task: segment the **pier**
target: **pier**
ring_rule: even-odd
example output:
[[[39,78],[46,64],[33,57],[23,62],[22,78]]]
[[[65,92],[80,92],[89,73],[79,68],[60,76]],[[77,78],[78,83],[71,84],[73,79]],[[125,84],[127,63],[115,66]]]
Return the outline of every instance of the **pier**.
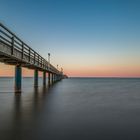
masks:
[[[42,71],[43,73],[43,86],[47,85],[46,84],[46,74],[48,74],[48,85],[50,85],[57,81],[61,80],[66,77],[63,73],[62,69],[61,71],[60,71],[50,63],[49,58],[50,60],[50,55],[48,52],[48,61],[43,58],[40,54],[35,51],[24,42],[11,31],[4,25],[1,22],[0,24],[0,62],[10,65],[14,65],[15,67],[15,92],[17,93],[21,93],[22,85],[22,67],[24,67],[35,70],[34,71],[34,86],[37,87],[38,87],[38,76],[39,71]]]

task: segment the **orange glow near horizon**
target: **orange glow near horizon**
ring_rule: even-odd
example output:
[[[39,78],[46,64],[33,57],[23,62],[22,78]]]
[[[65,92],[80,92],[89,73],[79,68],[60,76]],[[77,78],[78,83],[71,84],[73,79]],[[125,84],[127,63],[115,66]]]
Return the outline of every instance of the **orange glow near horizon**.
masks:
[[[119,66],[115,65],[117,66],[98,66],[94,68],[92,66],[91,68],[82,66],[80,67],[70,67],[70,66],[64,69],[65,74],[66,74],[70,77],[140,77],[140,66],[132,66],[134,67],[126,66]],[[0,76],[3,77],[9,77],[14,76],[15,67],[13,66],[6,65],[4,64],[0,64],[1,69],[0,70]],[[23,76],[29,77],[33,77],[34,73],[33,70],[27,69],[28,68],[23,68],[22,70]],[[42,72],[39,72],[39,76],[42,76]]]
[[[0,66],[1,67],[0,72],[0,77],[13,77],[15,72],[15,66],[6,65],[1,63]],[[34,75],[34,71],[30,69],[24,68],[22,68],[22,75],[26,77],[33,77]],[[40,71],[39,74],[40,78],[42,75],[42,74]]]
[[[132,66],[134,67],[128,66],[119,66],[115,65],[117,66],[98,66],[94,68],[88,68],[87,66],[86,71],[84,67],[85,66],[78,68],[74,68],[76,69],[69,68],[65,69],[66,74],[71,77],[140,77],[140,66]]]

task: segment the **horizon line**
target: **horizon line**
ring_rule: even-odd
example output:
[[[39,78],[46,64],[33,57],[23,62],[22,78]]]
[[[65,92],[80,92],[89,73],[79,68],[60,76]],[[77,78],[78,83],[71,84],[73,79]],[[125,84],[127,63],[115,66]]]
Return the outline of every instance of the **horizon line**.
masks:
[[[136,77],[138,76],[129,76],[131,77],[127,76],[100,76],[102,77],[98,76],[68,76],[68,78],[140,78],[140,76]],[[14,76],[0,76],[0,78],[14,78]],[[34,76],[24,76],[21,78],[34,78]],[[42,78],[42,76],[39,76],[39,78]],[[47,75],[46,77],[48,78]]]

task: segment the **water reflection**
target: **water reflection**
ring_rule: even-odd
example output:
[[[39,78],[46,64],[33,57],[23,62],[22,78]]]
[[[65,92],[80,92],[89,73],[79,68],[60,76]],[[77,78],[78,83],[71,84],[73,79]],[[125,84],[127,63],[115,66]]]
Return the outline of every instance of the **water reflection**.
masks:
[[[30,82],[26,79],[26,84],[23,88],[24,93],[14,95],[14,93],[0,93],[0,140],[57,140],[94,140],[101,140],[105,139],[110,140],[126,140],[139,139],[140,135],[139,133],[140,127],[140,85],[140,79],[68,79],[58,83],[50,87],[40,87],[36,89],[31,89]]]
[[[0,139],[3,140],[12,140],[30,139],[36,139],[36,136],[32,133],[34,133],[37,131],[38,127],[38,119],[43,108],[43,105],[46,98],[49,93],[49,91],[50,87],[47,86],[45,87],[46,86],[39,88],[34,88],[32,92],[29,93],[15,94],[14,99],[7,97],[9,100],[9,102],[5,100],[5,105],[4,105],[7,111],[8,112],[3,111],[5,112],[0,111],[1,115],[0,122]],[[8,94],[7,94],[8,97],[10,95]],[[7,96],[6,95],[2,95],[5,96]],[[7,106],[6,104],[7,102]],[[10,109],[9,107],[10,105]],[[5,116],[6,114],[6,118]]]

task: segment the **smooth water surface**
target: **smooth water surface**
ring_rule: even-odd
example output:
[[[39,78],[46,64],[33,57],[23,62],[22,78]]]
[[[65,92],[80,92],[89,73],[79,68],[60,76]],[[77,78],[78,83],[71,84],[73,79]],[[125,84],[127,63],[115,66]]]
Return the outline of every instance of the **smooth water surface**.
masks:
[[[140,138],[140,79],[123,79],[115,78],[117,79],[109,78],[73,78],[65,79],[55,84],[49,88],[48,87],[42,88],[42,80],[40,77],[40,85],[38,89],[33,88],[33,78],[23,78],[23,85],[22,94],[14,94],[14,78],[0,78],[0,140],[139,140]]]

